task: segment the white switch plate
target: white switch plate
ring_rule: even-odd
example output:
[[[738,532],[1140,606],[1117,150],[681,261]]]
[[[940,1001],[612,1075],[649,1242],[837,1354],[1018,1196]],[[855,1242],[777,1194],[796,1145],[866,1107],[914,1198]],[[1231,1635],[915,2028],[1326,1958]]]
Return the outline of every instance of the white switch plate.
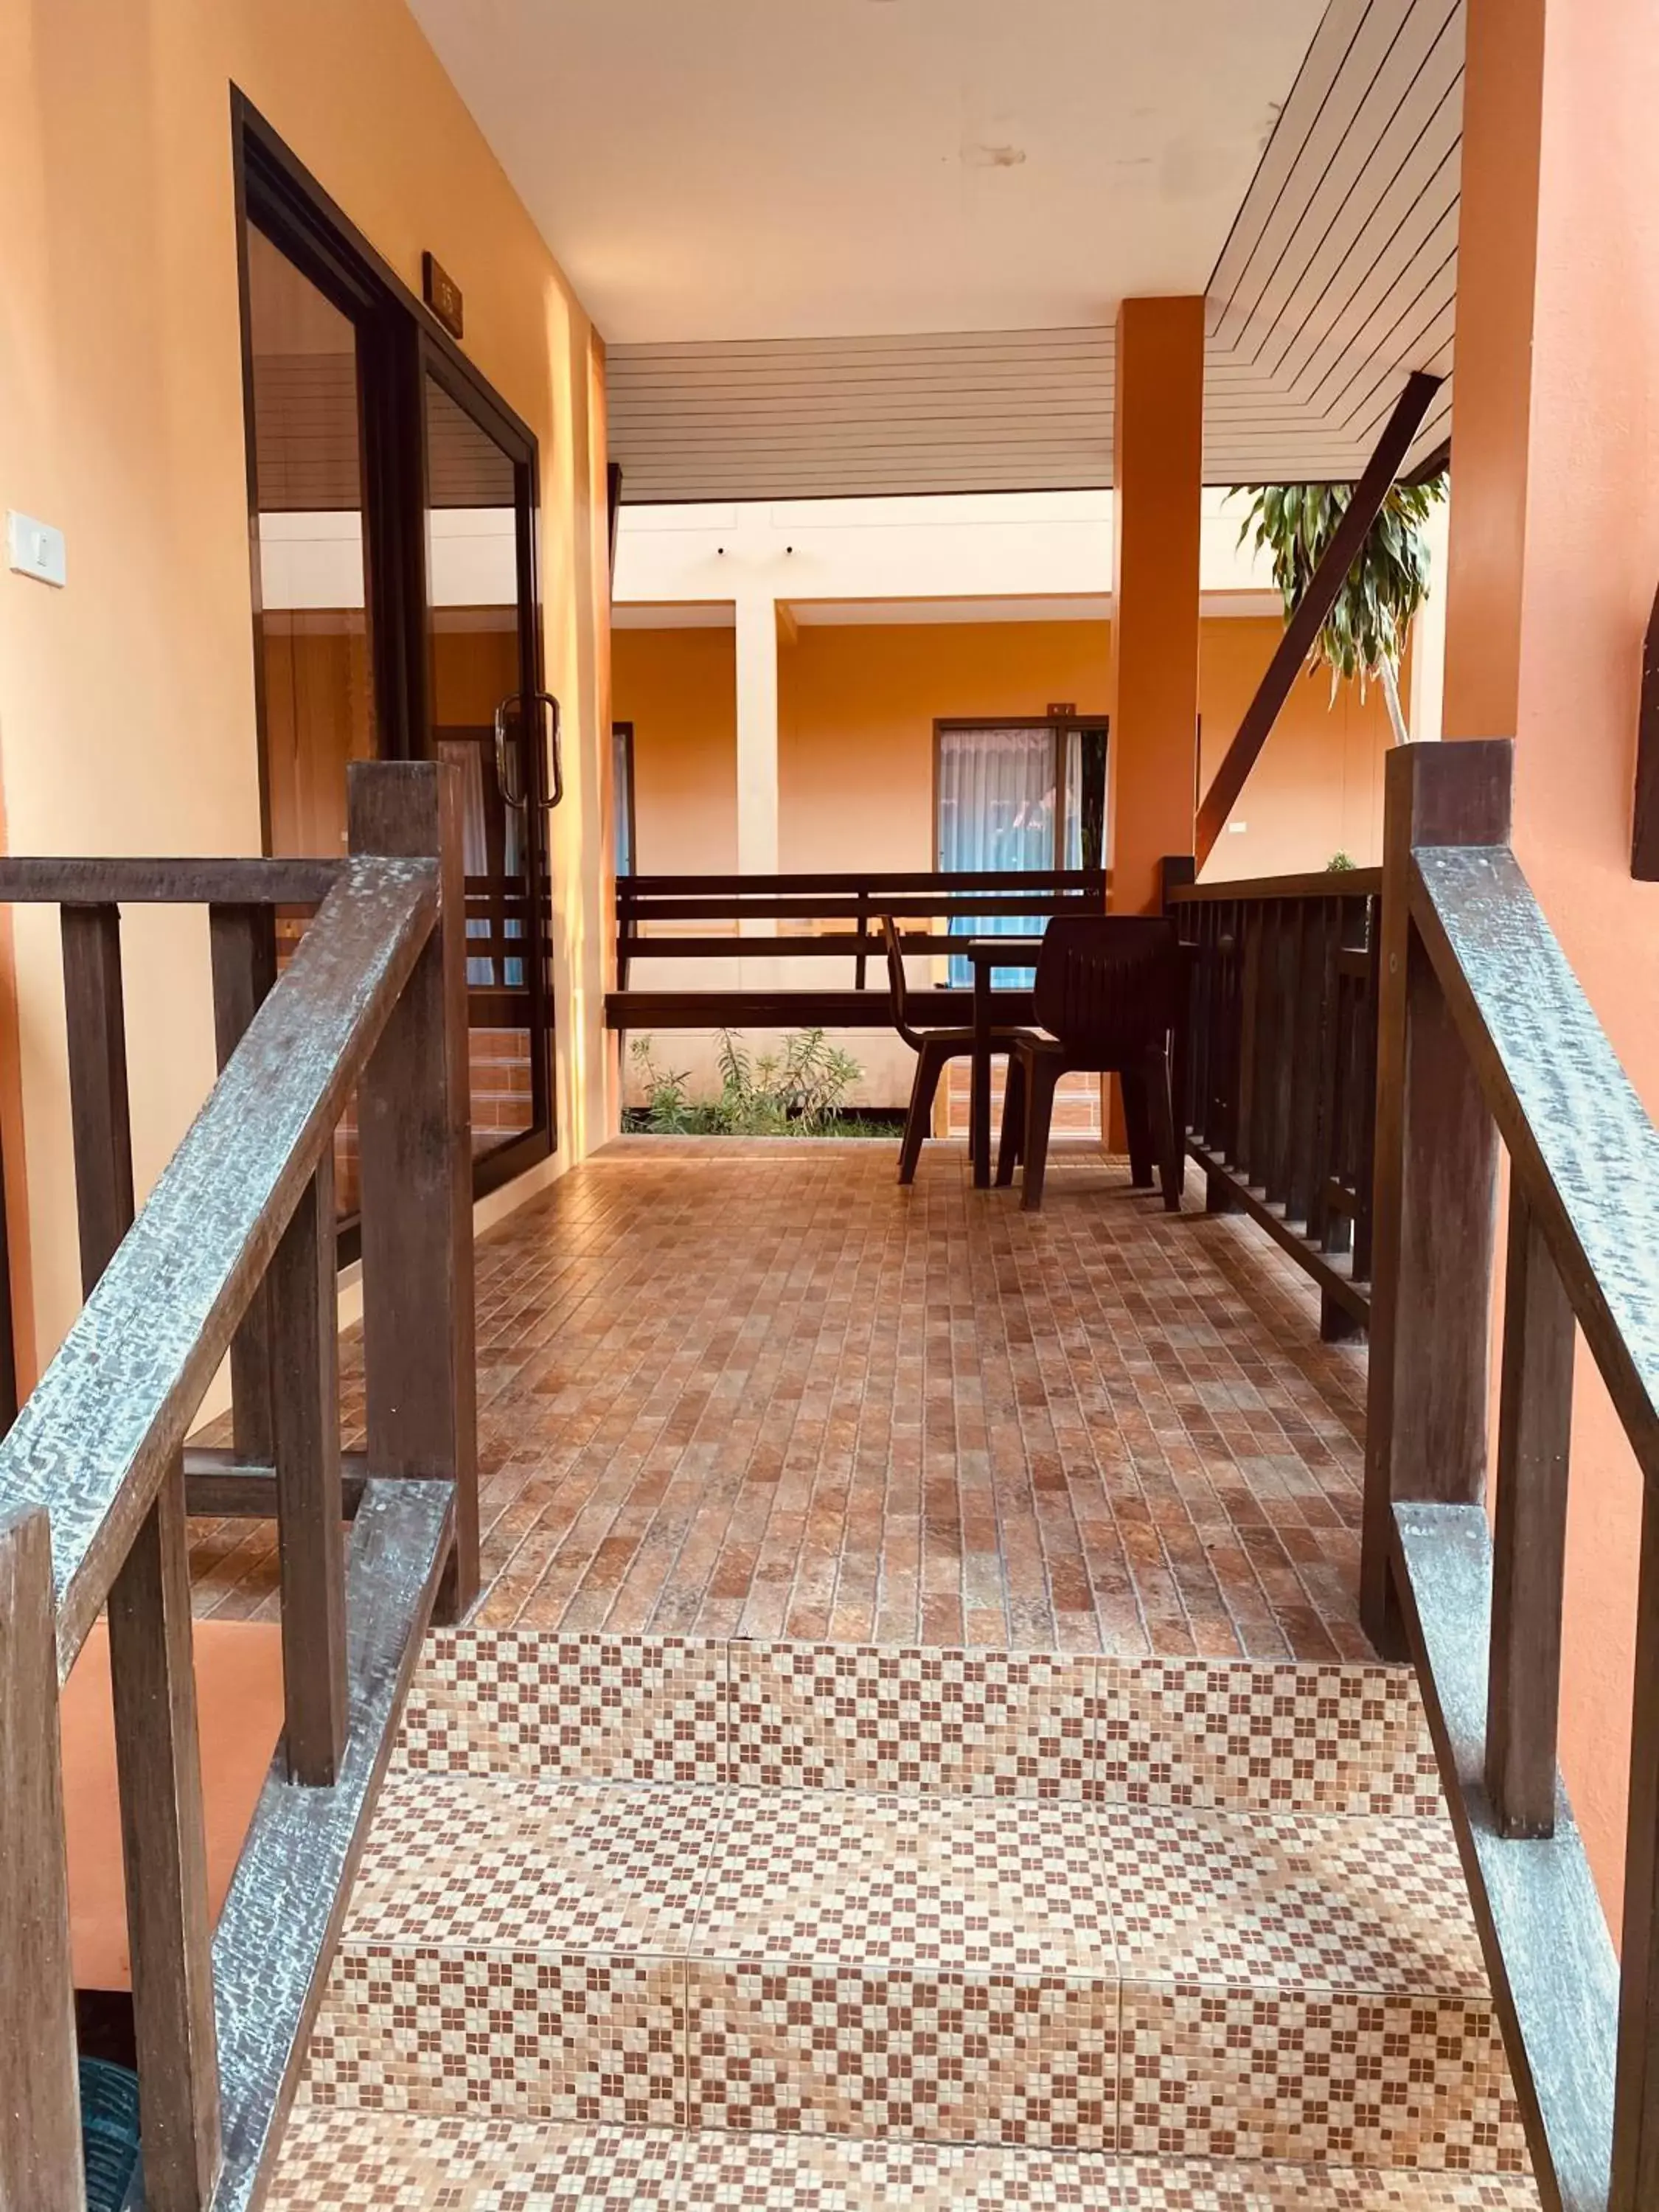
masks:
[[[16,511],[6,512],[7,554],[9,567],[16,572],[60,588],[66,585],[66,549],[63,531]]]
[[[1246,832],[1248,828],[1248,823],[1241,821],[1230,821],[1227,825],[1230,834],[1243,834]]]

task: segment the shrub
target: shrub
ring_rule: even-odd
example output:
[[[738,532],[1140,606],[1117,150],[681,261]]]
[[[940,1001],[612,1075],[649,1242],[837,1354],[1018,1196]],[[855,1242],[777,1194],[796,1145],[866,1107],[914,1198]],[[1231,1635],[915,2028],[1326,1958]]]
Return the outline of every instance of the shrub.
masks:
[[[786,1035],[781,1051],[752,1054],[740,1038],[726,1030],[720,1032],[718,1062],[722,1085],[718,1098],[700,1101],[690,1097],[689,1072],[665,1070],[656,1065],[651,1037],[638,1037],[629,1049],[647,1091],[643,1124],[650,1133],[811,1136],[823,1134],[836,1127],[847,1092],[863,1073],[854,1057],[830,1043],[821,1028]]]

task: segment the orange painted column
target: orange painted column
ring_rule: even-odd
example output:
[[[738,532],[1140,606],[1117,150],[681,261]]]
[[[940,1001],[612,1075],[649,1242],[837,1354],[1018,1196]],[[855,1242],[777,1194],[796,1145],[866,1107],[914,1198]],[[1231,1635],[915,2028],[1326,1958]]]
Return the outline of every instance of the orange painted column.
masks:
[[[1523,868],[1649,1112],[1659,1115],[1659,887],[1630,876],[1633,769],[1642,642],[1659,574],[1659,55],[1650,0],[1468,0],[1443,735],[1516,738],[1515,844]],[[1575,1391],[1561,1749],[1565,1778],[1616,1934],[1622,1881],[1640,1482],[1599,1380],[1581,1350]]]
[[[1120,307],[1116,327],[1115,436],[1115,523],[1109,781],[1111,908],[1124,913],[1157,911],[1160,893],[1158,864],[1164,856],[1193,850],[1197,763],[1204,302],[1200,297],[1127,300]]]

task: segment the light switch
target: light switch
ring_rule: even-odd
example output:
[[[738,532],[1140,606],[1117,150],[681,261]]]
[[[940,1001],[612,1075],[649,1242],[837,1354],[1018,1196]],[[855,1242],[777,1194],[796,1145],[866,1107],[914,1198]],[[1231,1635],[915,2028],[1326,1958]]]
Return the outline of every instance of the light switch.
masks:
[[[7,561],[13,570],[59,588],[66,585],[66,551],[63,531],[15,511],[6,512]]]

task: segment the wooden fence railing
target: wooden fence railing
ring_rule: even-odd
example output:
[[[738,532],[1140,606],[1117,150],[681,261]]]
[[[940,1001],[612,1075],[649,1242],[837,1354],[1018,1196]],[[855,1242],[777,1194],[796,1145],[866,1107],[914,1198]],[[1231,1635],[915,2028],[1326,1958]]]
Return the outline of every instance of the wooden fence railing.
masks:
[[[343,862],[0,860],[0,901],[60,904],[84,1307],[0,1449],[0,2204],[72,2212],[84,2204],[58,1743],[58,1690],[100,1610],[108,1617],[142,2120],[143,2200],[159,2212],[237,2212],[258,2198],[290,2100],[422,1630],[435,1604],[462,1608],[477,1591],[477,1486],[460,793],[453,768],[389,763],[350,769],[350,858]],[[210,1935],[191,1657],[184,1438],[227,1352],[232,1364],[237,1454],[218,1479],[278,1518],[286,1729],[217,1925]],[[135,1220],[121,979],[119,907],[132,902],[208,903],[222,1074]],[[367,1454],[349,1547],[342,1534],[331,1133],[354,1086],[361,1121]],[[316,906],[302,942],[276,980],[276,908]]]
[[[1543,2200],[1550,2212],[1649,2212],[1659,2201],[1659,1139],[1510,850],[1510,744],[1494,740],[1402,747],[1389,761],[1363,1597],[1366,1624],[1379,1644],[1405,1630],[1420,1677]],[[1575,1333],[1581,1332],[1637,1461],[1643,1486],[1621,1962],[1618,1963],[1559,1776],[1556,1757]],[[1500,1140],[1510,1170],[1496,1445],[1496,1526],[1487,1521],[1489,1384]]]
[[[1322,1334],[1329,1340],[1363,1334],[1369,1321],[1376,1041],[1382,871],[1373,869],[1199,885],[1190,881],[1190,860],[1165,862],[1165,902],[1189,949],[1189,1018],[1177,1042],[1174,1071],[1176,1109],[1189,1155],[1204,1171],[1210,1211],[1247,1210],[1312,1276],[1321,1289]]]
[[[907,953],[944,955],[961,942],[950,924],[1104,909],[1107,877],[1097,869],[772,875],[631,876],[617,880],[617,990],[606,997],[607,1023],[614,1030],[706,1028],[747,1022],[769,1026],[802,1024],[828,1027],[887,1027],[891,1020],[879,920],[890,913],[899,921]],[[743,962],[745,972],[732,988],[630,989],[631,964],[644,960]],[[757,988],[749,971],[754,963],[801,958],[852,963],[853,988]],[[923,1021],[967,1021],[971,991],[919,989],[911,996]],[[1010,1019],[1029,1018],[1029,1009],[1010,1005]]]

